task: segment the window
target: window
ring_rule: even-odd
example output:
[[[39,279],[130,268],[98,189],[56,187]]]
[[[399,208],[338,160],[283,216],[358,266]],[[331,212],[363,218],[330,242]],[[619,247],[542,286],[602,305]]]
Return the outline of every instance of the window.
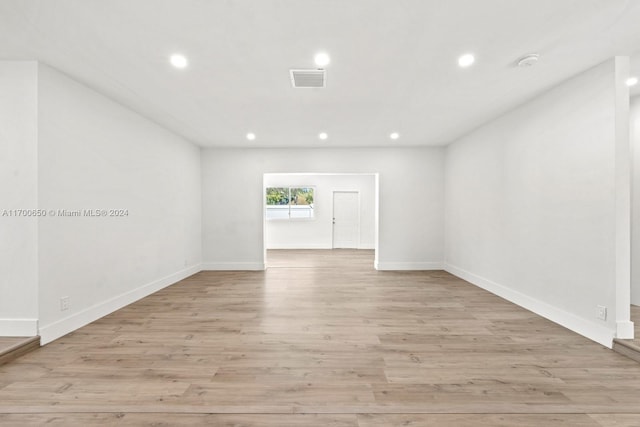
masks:
[[[266,219],[291,219],[304,218],[308,219],[314,217],[314,188],[310,187],[268,187],[266,190]]]

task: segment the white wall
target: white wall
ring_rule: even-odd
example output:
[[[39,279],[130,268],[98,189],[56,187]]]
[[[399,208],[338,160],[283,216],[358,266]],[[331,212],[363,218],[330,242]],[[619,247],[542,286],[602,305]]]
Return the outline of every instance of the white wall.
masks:
[[[47,66],[41,65],[39,76],[39,206],[47,210],[106,209],[127,209],[128,217],[46,217],[41,220],[39,232],[40,266],[39,271],[40,333],[45,343],[197,271],[201,260],[201,198],[200,150],[194,145]],[[59,299],[64,296],[69,296],[70,309],[62,312]]]
[[[379,173],[379,230],[378,269],[418,269],[441,268],[443,257],[443,170],[444,148],[355,149],[202,149],[203,191],[203,268],[208,269],[264,269],[263,236],[263,173]],[[243,207],[234,211],[226,208],[235,205]],[[411,204],[413,209],[406,209],[407,204]]]
[[[630,117],[631,131],[631,142],[633,159],[632,192],[632,257],[631,273],[632,277],[631,296],[631,303],[635,305],[640,305],[640,95],[631,99],[631,113]]]
[[[314,195],[314,218],[310,220],[305,219],[283,220],[267,220],[265,226],[266,249],[330,249],[333,245],[333,191],[358,191],[360,201],[360,220],[359,249],[373,249],[375,242],[375,176],[355,174],[348,175],[286,174],[267,174],[264,179],[265,187],[300,187],[311,186],[315,188]]]
[[[615,129],[616,91],[614,61],[609,61],[575,77],[453,143],[447,148],[445,185],[446,203],[446,267],[448,271],[547,317],[608,346],[616,332],[616,210],[615,175],[616,133]],[[606,306],[609,310],[606,322],[596,318],[596,305]]]
[[[0,336],[32,336],[37,334],[38,303],[37,298],[37,262],[38,258],[37,239],[38,222],[36,217],[15,217],[14,209],[37,209],[37,73],[38,67],[36,62],[0,61],[0,278]]]

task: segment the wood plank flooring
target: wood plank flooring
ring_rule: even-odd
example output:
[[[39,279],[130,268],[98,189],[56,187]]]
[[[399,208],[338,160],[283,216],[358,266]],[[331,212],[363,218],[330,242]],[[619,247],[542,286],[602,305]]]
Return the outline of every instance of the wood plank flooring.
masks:
[[[7,363],[23,355],[40,347],[40,338],[36,336],[37,337],[0,337],[0,365]]]
[[[640,364],[444,272],[375,272],[372,251],[333,251],[269,251],[269,269],[264,272],[201,272],[1,367],[0,365],[0,425],[83,425],[356,426],[361,427],[402,426],[640,426]]]
[[[631,321],[635,323],[634,334],[634,339],[615,339],[614,341],[613,350],[640,363],[640,306],[631,305],[630,309],[631,313]]]

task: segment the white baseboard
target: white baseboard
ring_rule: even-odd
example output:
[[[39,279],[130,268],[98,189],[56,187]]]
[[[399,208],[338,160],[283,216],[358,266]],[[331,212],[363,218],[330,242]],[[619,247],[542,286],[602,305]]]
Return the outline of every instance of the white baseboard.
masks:
[[[268,251],[269,249],[280,250],[294,250],[299,249],[303,250],[324,249],[332,249],[331,245],[321,244],[291,244],[286,243],[282,244],[270,244],[266,247]]]
[[[0,336],[11,337],[30,337],[38,335],[38,319],[4,319],[0,318]]]
[[[142,286],[94,305],[53,323],[40,328],[41,345],[48,343],[117,310],[183,279],[201,271],[200,265],[198,264]]]
[[[266,267],[264,263],[238,262],[206,262],[201,264],[201,271],[260,271],[265,270]]]
[[[611,349],[615,335],[615,331],[610,329],[605,326],[592,322],[544,302],[482,277],[450,264],[445,263],[444,269],[448,272],[509,301],[552,321]]]
[[[298,249],[303,250],[313,250],[317,249],[322,250],[329,250],[333,249],[332,245],[320,244],[269,244],[266,249],[281,250],[281,249],[288,250],[294,250]],[[358,245],[357,250],[371,250],[375,249],[375,244],[365,244],[367,243]]]
[[[371,243],[372,244],[368,244],[364,243],[366,244],[360,244],[358,247],[359,250],[374,250],[375,248],[375,244]]]
[[[623,339],[634,339],[634,322],[630,321],[617,321],[616,326],[617,324],[616,338]]]
[[[379,262],[373,266],[378,270],[385,270],[389,271],[400,270],[416,270],[420,271],[429,270],[443,270],[443,262]]]

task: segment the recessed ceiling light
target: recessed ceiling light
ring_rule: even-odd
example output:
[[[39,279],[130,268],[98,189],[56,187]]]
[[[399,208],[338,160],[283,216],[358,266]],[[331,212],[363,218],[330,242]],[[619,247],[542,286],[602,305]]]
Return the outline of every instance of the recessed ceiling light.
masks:
[[[473,54],[468,53],[463,55],[458,58],[458,63],[460,67],[465,68],[470,66],[475,62],[475,58]]]
[[[324,132],[322,132],[317,136],[322,140],[326,140],[328,138],[328,134]]]
[[[188,61],[186,57],[180,54],[175,54],[170,57],[170,61],[173,66],[180,69],[184,68],[188,65]]]
[[[327,66],[330,62],[330,58],[328,54],[323,52],[322,52],[315,54],[314,60],[317,66],[322,67]]]
[[[400,133],[394,132],[389,135],[391,139],[396,140],[398,139],[400,135],[398,134]]]
[[[635,86],[638,82],[639,81],[637,77],[629,77],[626,81],[627,86]]]
[[[252,141],[256,139],[256,135],[253,133],[250,132],[246,134],[246,137],[247,139]]]

